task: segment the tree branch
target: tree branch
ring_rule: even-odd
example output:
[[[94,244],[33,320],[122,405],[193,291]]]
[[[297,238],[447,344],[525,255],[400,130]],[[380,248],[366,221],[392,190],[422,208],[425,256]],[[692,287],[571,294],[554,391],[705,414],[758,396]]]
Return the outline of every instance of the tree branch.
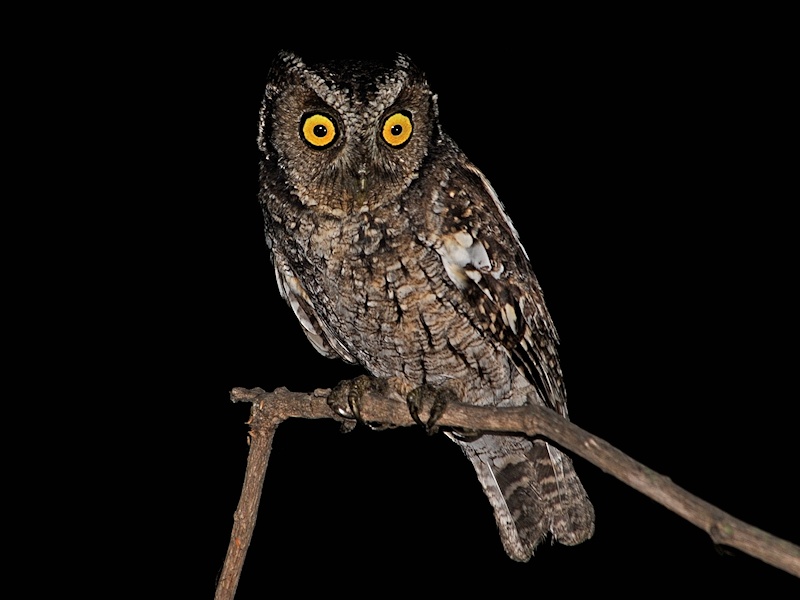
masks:
[[[215,600],[234,599],[247,551],[249,547],[254,529],[273,437],[277,426],[283,419],[275,420],[271,419],[264,408],[265,405],[254,402],[251,410],[250,429],[248,441],[250,447],[242,492],[239,503],[235,512],[230,542],[215,594]]]
[[[530,437],[541,436],[586,460],[672,511],[706,532],[714,542],[735,548],[800,578],[800,547],[741,521],[684,490],[669,479],[634,460],[605,441],[589,433],[551,410],[536,406],[510,407],[483,407],[450,402],[437,423],[438,427],[523,434]],[[261,389],[234,388],[231,392],[232,402],[252,402],[250,425],[250,449],[246,476],[241,498],[235,514],[230,544],[217,589],[216,600],[229,600],[233,598],[255,524],[256,515],[274,431],[279,423],[289,418],[332,419],[343,421],[327,404],[328,389],[319,389],[310,394],[292,392],[282,387],[269,394]],[[367,391],[360,404],[363,421],[402,427],[417,425],[408,412],[407,403],[390,395],[382,397]],[[422,421],[429,417],[423,409]]]

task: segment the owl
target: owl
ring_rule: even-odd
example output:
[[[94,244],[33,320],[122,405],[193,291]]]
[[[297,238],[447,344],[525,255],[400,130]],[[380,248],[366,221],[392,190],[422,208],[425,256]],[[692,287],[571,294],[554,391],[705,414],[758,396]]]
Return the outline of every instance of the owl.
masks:
[[[373,376],[408,394],[424,386],[450,390],[463,402],[483,406],[543,405],[567,417],[566,393],[557,351],[558,337],[537,280],[514,225],[489,181],[440,127],[437,100],[421,71],[402,53],[383,61],[328,61],[312,65],[293,53],[281,52],[271,68],[260,113],[257,142],[261,152],[259,199],[264,215],[266,237],[279,289],[310,342],[322,355],[361,365]],[[589,539],[594,532],[594,510],[568,456],[544,440],[511,435],[462,436],[449,432],[471,463],[492,507],[505,552],[514,560],[527,562],[546,537],[570,546]]]

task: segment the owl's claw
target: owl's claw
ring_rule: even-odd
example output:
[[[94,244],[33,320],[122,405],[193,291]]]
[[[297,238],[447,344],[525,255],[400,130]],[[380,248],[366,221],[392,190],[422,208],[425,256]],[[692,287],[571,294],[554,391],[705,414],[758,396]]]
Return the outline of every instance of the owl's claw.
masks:
[[[331,409],[346,420],[342,424],[342,431],[346,433],[353,430],[358,423],[364,424],[372,429],[382,429],[387,427],[364,421],[361,412],[361,401],[364,393],[368,391],[385,392],[386,383],[384,379],[362,375],[350,380],[343,380],[332,389],[327,398],[327,403]]]
[[[458,399],[454,391],[447,386],[435,387],[427,384],[423,384],[409,393],[406,398],[410,414],[414,421],[424,428],[429,435],[437,433],[439,428],[437,424],[447,406],[450,401],[457,401]],[[430,407],[427,422],[423,422],[419,415],[422,408],[428,404]]]

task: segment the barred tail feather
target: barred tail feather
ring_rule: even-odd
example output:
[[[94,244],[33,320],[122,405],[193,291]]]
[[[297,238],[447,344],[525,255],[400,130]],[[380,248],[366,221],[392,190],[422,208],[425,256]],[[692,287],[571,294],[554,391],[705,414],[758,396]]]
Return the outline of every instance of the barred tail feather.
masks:
[[[471,442],[455,439],[472,463],[484,491],[492,506],[505,551],[512,559],[524,562],[530,559],[536,547],[551,533],[554,540],[566,545],[574,545],[589,539],[594,531],[594,510],[568,456],[553,446],[541,440],[531,441],[526,438],[503,436],[485,435]]]

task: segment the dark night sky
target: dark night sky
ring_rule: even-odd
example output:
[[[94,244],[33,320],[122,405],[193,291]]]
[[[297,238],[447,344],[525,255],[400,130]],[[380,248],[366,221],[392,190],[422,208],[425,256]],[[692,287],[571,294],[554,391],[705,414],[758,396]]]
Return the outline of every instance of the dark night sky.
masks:
[[[494,49],[478,33],[478,22],[450,37],[454,51],[443,51],[443,44],[398,43],[426,73],[439,98],[443,127],[492,181],[521,235],[559,331],[572,420],[731,515],[798,544],[795,426],[785,408],[796,401],[796,228],[784,185],[790,162],[776,149],[787,115],[780,74],[767,68],[772,50],[739,34],[731,37],[679,29],[595,30],[586,22],[580,30],[561,22],[524,31],[526,43]],[[279,296],[265,246],[257,190],[256,119],[268,65],[281,46],[322,57],[329,49],[304,45],[292,27],[278,40],[255,17],[232,32],[212,19],[180,41],[148,78],[153,87],[136,100],[158,115],[150,167],[161,179],[160,194],[142,194],[141,217],[152,228],[139,241],[161,250],[153,265],[136,271],[135,293],[157,318],[137,332],[152,344],[147,373],[157,379],[174,439],[156,471],[171,506],[163,509],[182,531],[169,545],[192,565],[185,578],[210,598],[225,552],[245,465],[247,407],[228,402],[228,391],[237,386],[310,391],[362,372],[316,354]],[[579,458],[575,463],[598,512],[595,538],[579,547],[544,546],[529,564],[515,564],[503,554],[489,507],[466,459],[450,441],[414,430],[341,434],[333,422],[292,422],[282,425],[276,436],[256,530],[240,586],[241,600],[265,596],[284,578],[303,592],[467,591],[478,582],[497,592],[588,591],[640,596],[644,590],[731,592],[753,584],[765,591],[798,584],[796,579],[739,552],[716,548],[703,532]],[[329,53],[358,57],[369,41]]]

